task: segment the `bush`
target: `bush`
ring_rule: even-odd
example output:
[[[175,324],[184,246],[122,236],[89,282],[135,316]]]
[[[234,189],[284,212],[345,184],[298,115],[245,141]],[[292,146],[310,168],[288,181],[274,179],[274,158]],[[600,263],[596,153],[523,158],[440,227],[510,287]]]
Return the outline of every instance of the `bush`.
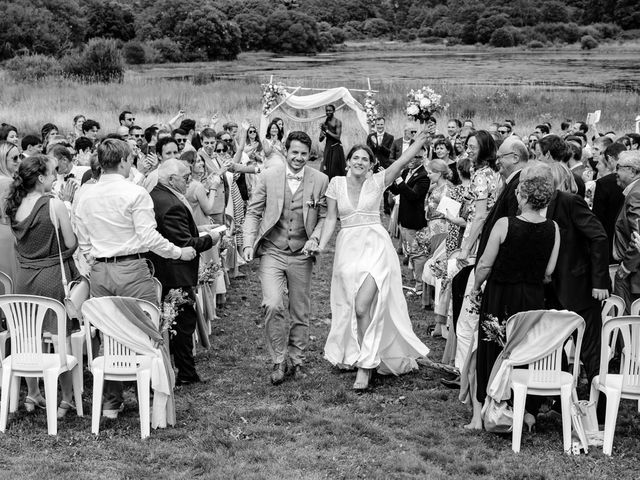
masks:
[[[414,29],[401,29],[398,35],[397,39],[403,42],[410,42],[416,39],[417,37],[417,31]]]
[[[598,36],[594,36],[594,38],[609,39],[615,39],[620,35],[622,31],[621,27],[615,24],[611,23],[595,23],[590,26],[598,32]]]
[[[175,42],[169,39],[163,38],[165,39],[159,39],[148,42],[148,46],[158,52],[160,59],[157,63],[174,62],[179,62],[182,58],[182,54],[179,45]]]
[[[366,20],[363,25],[364,33],[369,36],[375,38],[380,37],[387,34],[391,29],[390,23],[380,18],[372,18]]]
[[[501,48],[514,46],[514,38],[512,33],[510,29],[502,27],[493,32],[490,38],[489,42],[492,46]]]
[[[59,62],[53,57],[45,55],[35,54],[33,55],[25,55],[12,58],[6,64],[6,69],[11,80],[18,82],[35,82],[50,77],[58,76],[61,72],[61,68]]]
[[[62,67],[64,75],[88,82],[122,82],[124,75],[124,61],[115,41],[110,39],[102,39],[96,38],[89,41],[81,53],[78,53],[69,55],[62,60]]]
[[[581,38],[581,48],[584,50],[589,50],[597,48],[599,44],[593,37],[589,35],[586,35]]]
[[[420,41],[423,43],[428,44],[440,44],[444,41],[442,37],[432,36],[428,36],[430,37],[420,37]]]
[[[144,64],[146,61],[146,54],[145,50],[143,46],[140,42],[133,41],[131,42],[127,42],[123,47],[123,55],[127,63],[135,65],[140,64]]]
[[[345,40],[345,33],[341,28],[337,27],[331,27],[330,31],[328,32],[331,34],[333,38],[335,43],[339,44],[344,42]]]
[[[545,47],[544,43],[538,40],[533,40],[527,44],[527,47],[531,49],[540,49]]]

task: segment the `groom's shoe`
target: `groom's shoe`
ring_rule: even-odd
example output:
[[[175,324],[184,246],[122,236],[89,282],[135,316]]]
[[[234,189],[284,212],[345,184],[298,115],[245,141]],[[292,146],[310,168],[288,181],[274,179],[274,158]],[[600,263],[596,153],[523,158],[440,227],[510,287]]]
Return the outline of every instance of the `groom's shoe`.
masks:
[[[302,365],[298,364],[299,365],[293,365],[289,371],[287,373],[292,376],[294,380],[300,380],[304,379],[308,377],[308,373],[307,372]]]
[[[270,375],[271,384],[275,385],[279,385],[284,381],[286,368],[286,360],[278,364],[274,364],[272,372]]]

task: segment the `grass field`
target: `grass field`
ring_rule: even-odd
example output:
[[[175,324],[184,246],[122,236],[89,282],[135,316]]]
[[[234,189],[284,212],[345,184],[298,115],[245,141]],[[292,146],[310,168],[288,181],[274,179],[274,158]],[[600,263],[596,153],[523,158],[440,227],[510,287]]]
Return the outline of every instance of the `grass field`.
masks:
[[[321,358],[330,320],[329,291],[332,254],[319,260],[314,273],[311,339],[307,360],[311,375],[307,379],[274,387],[268,382],[269,360],[262,337],[264,331],[255,323],[260,317],[260,288],[254,263],[246,267],[247,277],[235,280],[220,322],[215,325],[211,351],[199,350],[196,368],[209,383],[177,390],[177,426],[153,432],[146,442],[139,439],[139,423],[134,391],[125,392],[126,409],[117,420],[103,420],[99,437],[90,434],[90,417],[72,417],[59,422],[58,437],[47,437],[45,413],[27,414],[22,408],[11,418],[7,432],[0,435],[0,478],[38,479],[47,478],[102,479],[180,479],[201,478],[224,479],[530,479],[636,479],[640,457],[638,413],[633,403],[623,400],[611,459],[597,449],[584,456],[564,456],[560,421],[539,422],[536,434],[523,433],[521,454],[512,454],[510,436],[468,432],[461,427],[471,417],[468,408],[457,401],[457,391],[447,390],[439,384],[440,372],[427,368],[402,377],[378,378],[372,392],[360,395],[351,391],[354,373],[340,373]],[[428,315],[413,301],[408,302],[416,334],[431,348],[430,359],[440,360],[445,341],[427,336]],[[90,412],[91,379],[86,376],[85,412]]]

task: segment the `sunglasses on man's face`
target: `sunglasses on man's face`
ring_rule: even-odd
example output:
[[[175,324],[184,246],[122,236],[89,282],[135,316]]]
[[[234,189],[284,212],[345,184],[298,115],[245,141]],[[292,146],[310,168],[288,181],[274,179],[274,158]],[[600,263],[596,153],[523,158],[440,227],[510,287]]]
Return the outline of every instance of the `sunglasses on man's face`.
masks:
[[[507,130],[499,130],[497,131],[501,134],[506,134],[510,132]]]
[[[133,134],[133,137],[138,138],[142,138],[143,136],[143,134]]]
[[[175,141],[178,143],[186,143],[186,139],[176,139]]]

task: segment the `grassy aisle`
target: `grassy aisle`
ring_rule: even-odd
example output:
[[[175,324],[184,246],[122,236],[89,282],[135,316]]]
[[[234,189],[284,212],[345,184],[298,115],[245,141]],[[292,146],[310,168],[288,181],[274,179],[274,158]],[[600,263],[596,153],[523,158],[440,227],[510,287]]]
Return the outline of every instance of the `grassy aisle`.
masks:
[[[264,330],[255,324],[260,318],[260,287],[256,274],[257,264],[244,267],[247,277],[235,280],[220,322],[215,327],[212,350],[198,352],[198,370],[208,383],[177,390],[177,427],[153,432],[148,441],[140,441],[135,390],[128,392],[125,411],[117,421],[103,421],[99,438],[90,434],[90,416],[80,419],[73,416],[59,423],[59,437],[47,437],[45,412],[26,414],[22,408],[11,420],[6,434],[0,434],[0,478],[103,478],[126,479],[149,478],[293,479],[390,478],[482,478],[515,479],[572,478],[589,479],[638,477],[638,415],[630,402],[625,403],[619,419],[613,457],[609,459],[598,450],[576,457],[563,455],[560,422],[540,422],[537,433],[523,434],[522,453],[516,456],[510,449],[510,436],[466,432],[460,427],[470,418],[468,408],[457,401],[457,392],[441,388],[439,372],[422,367],[419,372],[398,378],[383,378],[371,393],[359,395],[351,391],[355,373],[339,373],[321,358],[330,319],[329,294],[332,254],[319,261],[313,279],[312,339],[307,357],[311,375],[301,382],[288,381],[276,388],[268,382],[269,361],[262,337]],[[434,361],[441,357],[445,341],[426,337],[427,317],[415,301],[408,302],[416,333],[430,346]],[[88,376],[84,412],[90,412],[91,390]]]

